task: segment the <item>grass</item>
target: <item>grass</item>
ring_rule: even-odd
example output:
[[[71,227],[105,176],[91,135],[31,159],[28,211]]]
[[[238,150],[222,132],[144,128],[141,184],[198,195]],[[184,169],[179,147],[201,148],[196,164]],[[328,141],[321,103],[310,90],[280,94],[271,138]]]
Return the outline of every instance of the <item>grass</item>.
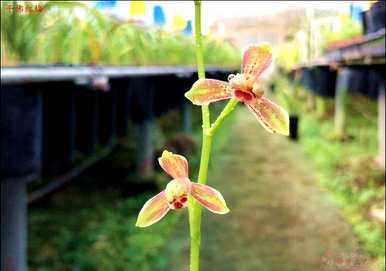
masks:
[[[135,222],[140,209],[147,199],[161,190],[169,179],[166,174],[161,173],[160,169],[156,166],[155,174],[149,179],[140,179],[132,172],[135,167],[133,154],[135,141],[128,137],[119,141],[119,146],[111,155],[88,170],[67,187],[55,193],[45,200],[29,207],[28,246],[28,262],[29,270],[50,271],[55,270],[138,270],[142,271],[153,270],[154,266],[163,266],[167,264],[164,257],[159,255],[159,251],[170,238],[173,232],[173,227],[180,218],[179,214],[168,215],[165,219],[151,227],[145,229],[135,228]],[[168,144],[165,138],[169,138],[176,134],[177,129],[175,124],[179,122],[179,115],[177,111],[171,111],[168,115],[158,120],[155,134],[157,138],[155,144],[157,150]],[[174,122],[174,129],[169,128],[169,121]],[[164,127],[168,132],[162,131]]]
[[[55,194],[46,202],[30,208],[29,221],[29,270],[152,270],[153,265],[162,265],[162,258],[158,258],[158,251],[169,237],[174,224],[179,216],[171,216],[150,228],[145,230],[134,227],[136,216],[143,203],[157,191],[143,193],[127,198],[122,196],[122,185],[110,180],[93,180],[83,176],[77,185],[73,185]],[[131,189],[130,185],[126,185],[126,189]]]
[[[371,270],[384,270],[385,237],[383,224],[373,218],[370,214],[373,208],[384,208],[385,192],[385,173],[375,161],[378,154],[377,113],[377,103],[365,97],[350,93],[348,104],[346,133],[345,140],[337,140],[334,135],[334,99],[326,99],[326,109],[323,113],[307,110],[306,106],[307,92],[300,88],[296,99],[300,118],[300,143],[308,157],[312,160],[316,167],[319,182],[329,190],[343,210],[346,218],[351,223],[353,230],[360,241],[363,250],[367,258],[371,259],[372,265]],[[287,80],[279,79],[275,81],[278,85],[276,89],[287,88],[293,88]]]
[[[384,171],[375,163],[375,158],[378,154],[377,143],[377,117],[375,113],[376,104],[362,97],[351,97],[348,115],[347,132],[352,138],[344,142],[332,139],[332,131],[334,131],[334,124],[331,117],[315,121],[315,114],[301,114],[301,143],[309,157],[314,161],[318,169],[318,176],[321,183],[332,192],[336,199],[341,205],[355,232],[361,241],[363,247],[369,257],[375,260],[377,267],[384,262],[384,228],[369,215],[373,208],[384,208]],[[366,118],[364,114],[355,111],[353,107],[359,104],[371,118]]]

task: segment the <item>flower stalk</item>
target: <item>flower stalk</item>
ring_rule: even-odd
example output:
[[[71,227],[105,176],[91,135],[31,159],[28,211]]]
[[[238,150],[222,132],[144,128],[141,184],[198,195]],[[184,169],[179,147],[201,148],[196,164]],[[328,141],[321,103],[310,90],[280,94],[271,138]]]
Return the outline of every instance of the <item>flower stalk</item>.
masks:
[[[199,271],[199,265],[201,237],[201,219],[202,207],[191,197],[189,197],[189,216],[190,238],[190,271]],[[209,105],[203,105],[201,109],[202,111],[202,146],[200,164],[198,179],[198,183],[205,184],[206,181],[210,155],[212,137],[205,132],[210,128],[210,116]],[[194,30],[196,54],[197,70],[199,79],[205,79],[205,69],[202,44],[201,31],[201,1],[196,0],[194,1],[195,9],[195,30]]]
[[[264,129],[271,133],[276,133],[288,136],[289,130],[288,112],[265,96],[259,78],[260,74],[269,66],[272,60],[272,52],[269,44],[253,44],[248,46],[243,54],[241,72],[235,75],[229,75],[228,82],[212,79],[205,79],[205,71],[201,33],[201,1],[195,0],[195,39],[197,63],[198,79],[184,96],[194,104],[202,107],[202,144],[200,165],[197,182],[193,182],[189,179],[188,162],[184,156],[165,151],[159,159],[160,166],[173,178],[168,184],[165,189],[147,201],[139,213],[136,225],[140,227],[147,227],[159,221],[170,211],[188,207],[189,213],[190,245],[190,271],[199,271],[200,267],[201,224],[202,206],[213,213],[218,214],[227,214],[229,210],[223,197],[218,190],[206,185],[213,137],[226,118],[234,109],[239,102],[243,103],[257,119]],[[211,125],[209,104],[223,99],[229,99],[227,104],[213,123]]]
[[[198,183],[202,184],[206,183],[212,143],[212,137],[230,112],[234,109],[238,101],[233,99],[228,102],[227,105],[211,127],[210,121],[210,114],[209,105],[202,105],[202,144],[200,164],[198,178]],[[199,271],[200,246],[201,242],[201,219],[202,207],[191,197],[189,197],[189,214],[190,236],[190,271]],[[195,38],[197,69],[199,79],[205,79],[205,68],[203,55],[201,27],[201,1],[197,0],[194,1],[195,7]]]

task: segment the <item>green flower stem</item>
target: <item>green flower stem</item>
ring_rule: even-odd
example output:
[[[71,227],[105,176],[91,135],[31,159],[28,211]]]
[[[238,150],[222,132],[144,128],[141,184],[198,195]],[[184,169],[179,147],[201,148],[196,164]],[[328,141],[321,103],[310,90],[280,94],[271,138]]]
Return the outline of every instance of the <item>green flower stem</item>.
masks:
[[[234,109],[238,103],[238,100],[237,100],[233,98],[229,100],[229,101],[217,118],[209,130],[208,135],[213,136],[218,129],[222,124],[225,119]]]
[[[195,200],[189,197],[189,214],[190,236],[190,271],[199,271],[200,246],[201,240],[201,218],[202,208]],[[210,128],[210,114],[209,107],[206,105],[202,107],[202,120],[203,138],[198,182],[201,183],[205,183],[208,169],[211,146],[211,137],[206,134],[206,130]],[[195,8],[195,40],[198,76],[201,79],[205,78],[205,69],[203,55],[201,35],[201,1],[194,0]]]
[[[208,168],[210,156],[212,140],[213,135],[221,125],[225,118],[234,108],[237,103],[237,101],[232,98],[211,127],[210,121],[210,113],[208,105],[202,105],[202,130],[203,128],[202,137],[202,147],[200,165],[198,179],[197,183],[205,184],[207,179]],[[189,196],[189,214],[190,236],[190,271],[199,271],[199,266],[201,235],[201,219],[202,207],[193,199]],[[195,40],[198,76],[200,80],[205,78],[205,71],[201,35],[201,1],[196,0],[194,1],[195,7]]]

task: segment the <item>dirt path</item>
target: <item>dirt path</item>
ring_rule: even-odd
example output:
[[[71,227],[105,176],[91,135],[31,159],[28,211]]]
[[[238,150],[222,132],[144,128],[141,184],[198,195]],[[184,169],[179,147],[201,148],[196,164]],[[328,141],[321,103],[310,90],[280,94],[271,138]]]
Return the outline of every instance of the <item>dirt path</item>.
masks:
[[[258,124],[250,113],[243,109],[236,112],[228,132],[225,137],[212,164],[209,182],[223,193],[231,212],[225,216],[213,215],[204,210],[203,226],[201,271],[289,271],[342,270],[336,265],[323,263],[323,254],[329,251],[337,255],[350,256],[357,251],[357,244],[349,226],[340,213],[338,208],[326,191],[319,187],[313,174],[313,167],[302,152],[298,145],[290,142],[287,138],[266,133]],[[175,239],[170,241],[165,253],[169,259],[166,270],[173,271],[187,270],[189,248],[186,218],[176,229]]]

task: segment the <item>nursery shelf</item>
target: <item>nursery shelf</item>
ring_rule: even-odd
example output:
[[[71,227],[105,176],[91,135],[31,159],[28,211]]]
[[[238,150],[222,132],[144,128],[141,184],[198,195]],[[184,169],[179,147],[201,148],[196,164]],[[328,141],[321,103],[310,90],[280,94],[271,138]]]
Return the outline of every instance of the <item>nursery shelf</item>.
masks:
[[[355,42],[343,47],[328,51],[323,57],[315,59],[307,63],[305,63],[294,68],[295,70],[303,67],[322,66],[339,66],[362,65],[374,65],[385,64],[385,29],[382,29],[377,32],[369,34],[364,36],[360,39]]]
[[[328,52],[325,56],[328,62],[341,62],[344,64],[349,64],[358,65],[362,64],[366,65],[379,64],[385,64],[385,29],[378,31],[378,32],[366,35],[361,40],[347,46],[339,48],[333,51]]]

